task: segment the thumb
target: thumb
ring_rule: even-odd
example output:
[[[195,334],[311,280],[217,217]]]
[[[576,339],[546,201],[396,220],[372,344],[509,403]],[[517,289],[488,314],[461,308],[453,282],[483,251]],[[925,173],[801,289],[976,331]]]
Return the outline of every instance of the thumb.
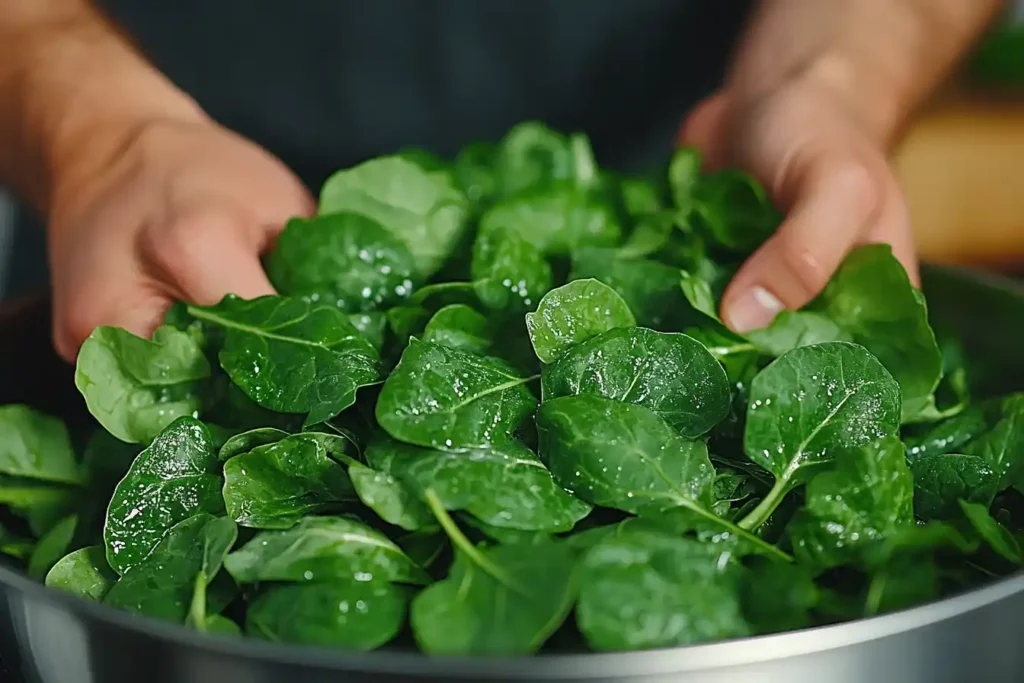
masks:
[[[798,309],[819,293],[851,247],[866,234],[895,234],[905,230],[905,216],[894,210],[885,211],[887,194],[892,194],[895,181],[891,179],[882,159],[874,163],[861,161],[848,153],[834,152],[801,158],[793,157],[779,185],[777,195],[792,200],[785,202],[792,207],[780,228],[743,266],[733,279],[723,296],[722,317],[728,326],[740,333],[768,325],[782,309]]]

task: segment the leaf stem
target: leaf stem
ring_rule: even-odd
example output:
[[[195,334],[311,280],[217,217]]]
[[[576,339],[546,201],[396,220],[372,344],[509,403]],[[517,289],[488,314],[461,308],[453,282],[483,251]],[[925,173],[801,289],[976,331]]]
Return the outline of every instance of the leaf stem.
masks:
[[[486,556],[481,553],[463,533],[456,523],[448,513],[439,497],[433,489],[429,488],[424,491],[425,502],[455,547],[464,554],[475,564],[498,581],[518,593],[527,594],[502,568],[492,563]]]
[[[776,509],[788,491],[790,482],[789,477],[783,477],[778,479],[763,499],[748,515],[738,522],[738,526],[745,530],[751,531],[761,526]]]
[[[732,523],[705,509],[699,506],[688,507],[689,509],[722,527],[751,544],[787,562],[791,562],[793,559],[789,554],[737,525]]]
[[[202,632],[206,631],[207,586],[207,580],[205,571],[200,570],[196,578],[189,613],[189,620],[193,628],[197,631]]]

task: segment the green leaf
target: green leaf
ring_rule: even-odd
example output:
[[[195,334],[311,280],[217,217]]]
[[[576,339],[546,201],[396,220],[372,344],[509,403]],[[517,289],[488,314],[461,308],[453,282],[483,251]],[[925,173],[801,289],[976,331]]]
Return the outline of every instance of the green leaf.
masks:
[[[864,546],[890,535],[899,528],[913,523],[913,480],[907,463],[903,444],[894,436],[850,450],[841,450],[836,457],[835,470],[819,474],[807,484],[805,505],[788,526],[795,557],[810,566],[831,567],[853,561]]]
[[[494,197],[496,190],[496,184],[493,168],[493,159],[496,147],[493,143],[471,143],[461,149],[456,157],[453,167],[453,173],[456,185],[468,199],[474,208],[474,213],[479,213],[482,207],[488,204]]]
[[[735,565],[726,562],[714,546],[650,530],[633,529],[604,538],[586,554],[581,567],[580,592],[576,609],[577,624],[588,644],[595,650],[628,650],[667,647],[750,635],[750,628],[742,613]]]
[[[610,247],[618,245],[622,236],[622,231],[610,206],[593,192],[581,190],[567,183],[540,189],[497,204],[487,211],[480,220],[479,234],[498,235],[503,233],[514,235],[533,246],[542,254],[548,257],[566,255],[577,249],[585,247]]]
[[[371,312],[351,314],[348,317],[349,321],[371,344],[379,353],[384,346],[388,327],[388,318],[386,313],[381,311],[371,311]]]
[[[489,352],[494,343],[492,328],[488,319],[469,306],[462,304],[452,304],[441,309],[427,322],[422,335],[423,342],[439,345],[471,353],[483,355]]]
[[[693,185],[691,200],[693,207],[691,218],[697,230],[712,243],[729,250],[750,253],[774,233],[781,220],[781,215],[773,206],[763,187],[750,175],[734,169],[725,169],[700,177]]]
[[[574,346],[557,361],[544,367],[542,375],[542,394],[545,401],[564,396],[590,394],[649,408],[686,436],[695,437],[708,431],[727,415],[730,403],[730,386],[723,368],[699,342],[683,334],[654,332],[648,328],[614,328]]]
[[[241,635],[241,628],[233,621],[221,615],[216,614],[208,615],[203,630],[210,633],[228,634],[235,635]]]
[[[329,646],[354,651],[373,650],[385,644],[397,635],[404,622],[406,610],[406,594],[400,587],[381,581],[352,581],[337,580],[329,582],[317,582],[275,586],[258,595],[246,612],[246,631],[248,635],[279,642]]]
[[[574,251],[572,255],[572,268],[569,280],[595,279],[614,289],[622,298],[635,316],[638,325],[665,331],[681,331],[687,326],[695,322],[689,306],[679,287],[680,270],[653,260],[624,257],[615,249],[588,248]]]
[[[113,569],[122,575],[146,559],[172,526],[200,512],[216,515],[224,512],[219,464],[209,430],[199,421],[186,417],[180,418],[170,425],[135,459],[126,475],[116,488],[107,510],[104,534],[108,562]]]
[[[76,460],[67,429],[61,420],[41,413],[23,405],[0,406],[0,474],[63,484],[83,484],[85,478]]]
[[[273,250],[266,258],[267,274],[275,288],[281,295],[302,298],[311,302],[333,305],[348,313],[372,311],[392,305],[408,297],[417,278],[414,260],[405,244],[374,219],[355,213],[335,213],[323,216],[291,219],[277,238]]]
[[[526,323],[536,355],[543,363],[553,363],[561,357],[572,347],[616,327],[632,327],[637,324],[626,302],[611,288],[597,280],[587,279],[573,281],[546,294],[541,300],[536,312],[526,314]]]
[[[527,448],[513,441],[487,448],[452,451],[428,450],[379,437],[372,442],[367,452],[367,460],[371,466],[390,475],[412,489],[421,499],[431,490],[446,510],[465,510],[486,524],[497,527],[533,531],[563,532],[569,530],[590,512],[590,506],[569,494],[557,485],[541,461]]]
[[[358,463],[350,463],[348,469],[348,473],[354,488],[360,500],[386,522],[409,531],[414,531],[432,526],[435,520],[426,505],[419,499],[414,491],[387,472],[371,469]]]
[[[546,187],[559,181],[575,181],[583,186],[593,181],[594,169],[593,156],[587,139],[583,136],[568,137],[551,129],[538,121],[524,121],[513,127],[498,144],[493,153],[493,173],[497,193],[500,198],[512,197],[528,191]]]
[[[344,212],[359,214],[373,219],[404,243],[414,260],[420,276],[425,278],[437,271],[452,252],[463,235],[469,213],[468,202],[446,174],[431,173],[406,160],[394,156],[372,159],[349,169],[336,172],[322,186],[319,199],[319,214],[324,215]]]
[[[975,530],[995,552],[1008,561],[1018,565],[1022,563],[1022,556],[1019,542],[1016,537],[990,515],[986,505],[959,500],[959,504],[964,515]]]
[[[739,524],[751,530],[763,523],[789,490],[806,479],[813,470],[829,463],[841,453],[899,433],[900,388],[878,360],[862,347],[846,342],[830,342],[794,349],[777,359],[755,377],[751,385],[743,448],[750,460],[772,473],[777,481],[759,506]]]
[[[236,455],[249,452],[257,447],[276,443],[289,436],[288,432],[273,427],[264,427],[254,429],[234,435],[227,440],[221,447],[217,457],[222,461],[228,460]]]
[[[210,377],[211,369],[208,360],[192,335],[169,326],[160,327],[154,333],[151,341],[136,336],[120,328],[102,326],[97,328],[83,344],[78,356],[75,374],[75,383],[90,412],[104,428],[124,442],[147,444],[178,417],[195,415],[202,406],[199,394],[203,381]]]
[[[684,213],[688,213],[693,206],[694,194],[695,189],[701,177],[701,169],[703,158],[700,150],[694,147],[683,147],[677,149],[672,155],[668,169],[668,181],[674,205]]]
[[[322,438],[314,434],[305,433],[287,437],[275,443],[259,446],[248,452],[234,456],[224,463],[223,499],[229,516],[242,526],[269,529],[286,529],[296,524],[306,515],[336,510],[354,497],[351,483],[343,467],[329,457],[329,451]]]
[[[912,460],[929,455],[940,455],[959,451],[967,444],[989,431],[992,427],[989,416],[990,409],[983,405],[973,407],[957,415],[930,426],[926,431],[906,436],[904,440],[907,448],[907,458]]]
[[[915,487],[914,502],[915,513],[921,518],[927,520],[946,520],[959,518],[961,514],[960,500],[989,507],[998,490],[1000,476],[983,457],[959,454],[925,455],[912,461],[910,465]]]
[[[219,570],[223,559],[237,538],[237,528],[231,519],[200,513],[180,522],[170,529],[148,556],[125,573],[110,589],[103,600],[106,604],[140,614],[167,620],[182,622],[187,618],[198,578],[205,588]]]
[[[307,425],[326,421],[354,403],[357,388],[380,381],[379,357],[373,345],[355,329],[341,311],[334,307],[310,304],[301,300],[267,296],[248,301],[229,295],[214,307],[189,307],[192,315],[209,324],[223,328],[225,332],[224,346],[220,353],[220,363],[232,380],[257,404],[270,410],[288,413],[308,413]]]
[[[45,585],[50,588],[67,592],[87,600],[100,602],[118,579],[118,575],[108,566],[104,547],[96,545],[79,549],[63,557],[50,569],[45,578]]]
[[[923,297],[914,289],[904,268],[894,257],[890,245],[873,244],[859,247],[849,253],[818,298],[809,304],[809,309],[824,314],[851,336],[853,341],[867,348],[889,371],[899,384],[903,400],[902,417],[904,422],[914,421],[918,415],[934,404],[934,394],[942,374],[942,357],[933,332],[929,324],[927,310]]]
[[[807,567],[796,564],[771,562],[760,564],[744,574],[740,589],[744,616],[757,634],[764,634],[796,630],[813,625],[814,619],[812,612],[818,605],[821,599],[821,593]]]
[[[484,447],[507,440],[510,434],[535,409],[536,400],[526,385],[532,378],[523,377],[508,363],[495,358],[481,356],[412,339],[396,367],[382,387],[375,411],[380,426],[395,439],[415,445],[440,449]]]
[[[416,565],[386,536],[358,521],[343,517],[305,517],[289,530],[259,532],[246,544],[226,557],[224,567],[238,583],[255,583],[273,581],[370,581],[376,579],[395,582],[417,584],[428,583],[429,579],[421,567]]]
[[[56,523],[76,510],[81,504],[86,492],[80,488],[48,483],[39,480],[0,476],[0,505],[7,505],[12,512],[27,520],[32,535],[39,537],[49,531]]]
[[[471,270],[476,294],[484,305],[492,310],[501,311],[509,310],[520,311],[532,310],[543,295],[552,287],[553,277],[551,267],[541,250],[515,232],[498,225],[498,229],[481,230],[474,243]]]
[[[833,341],[853,341],[852,335],[842,329],[830,319],[821,314],[808,311],[787,311],[780,312],[768,327],[748,332],[747,336],[761,352],[773,356],[780,356],[795,348]]]
[[[57,523],[43,536],[39,540],[29,559],[27,573],[31,578],[42,581],[55,564],[68,553],[74,539],[79,520],[78,515],[70,515]]]
[[[1002,417],[989,432],[970,442],[963,449],[964,454],[981,456],[990,465],[999,477],[998,491],[1004,490],[1018,481],[1024,468],[1024,395],[1015,395],[1001,401]]]
[[[680,287],[688,302],[698,311],[715,321],[720,321],[718,314],[718,304],[708,282],[698,276],[683,269],[680,273]]]
[[[528,552],[514,545],[484,549],[474,548],[456,529],[459,547],[447,578],[424,589],[413,601],[410,615],[413,632],[421,649],[430,655],[516,655],[534,653],[562,623],[570,611],[576,594],[575,559],[566,544],[549,541],[531,545]],[[449,517],[447,524],[454,526]]]

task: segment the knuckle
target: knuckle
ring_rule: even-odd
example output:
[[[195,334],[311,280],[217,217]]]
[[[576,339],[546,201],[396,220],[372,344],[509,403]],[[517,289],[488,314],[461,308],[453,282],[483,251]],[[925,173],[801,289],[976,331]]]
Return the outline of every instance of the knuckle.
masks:
[[[228,212],[218,210],[206,209],[184,214],[168,222],[154,225],[145,231],[143,249],[148,258],[166,272],[174,274],[182,274],[190,271],[199,263],[209,258],[210,244],[219,242],[222,235],[232,230],[237,223]]]
[[[784,268],[790,273],[795,285],[799,288],[801,297],[806,301],[814,297],[827,283],[831,271],[830,264],[825,263],[822,255],[818,253],[813,244],[809,244],[792,233],[780,232],[775,237]]]

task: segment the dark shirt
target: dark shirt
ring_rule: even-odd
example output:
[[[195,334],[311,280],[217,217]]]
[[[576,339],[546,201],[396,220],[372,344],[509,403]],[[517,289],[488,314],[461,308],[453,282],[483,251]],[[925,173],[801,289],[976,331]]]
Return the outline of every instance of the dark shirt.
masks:
[[[412,144],[450,155],[468,141],[496,139],[522,119],[539,119],[560,130],[588,132],[601,163],[623,170],[642,167],[666,159],[682,118],[694,103],[717,86],[748,3],[740,0],[210,0],[99,0],[99,5],[134,37],[149,59],[221,123],[265,146],[296,171],[314,193],[330,172]]]

